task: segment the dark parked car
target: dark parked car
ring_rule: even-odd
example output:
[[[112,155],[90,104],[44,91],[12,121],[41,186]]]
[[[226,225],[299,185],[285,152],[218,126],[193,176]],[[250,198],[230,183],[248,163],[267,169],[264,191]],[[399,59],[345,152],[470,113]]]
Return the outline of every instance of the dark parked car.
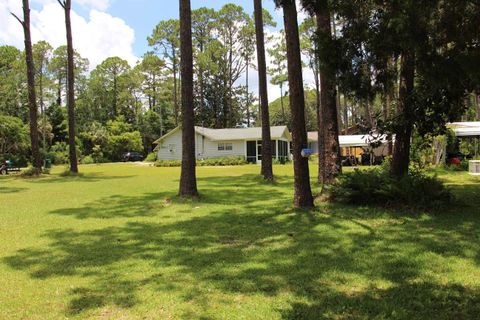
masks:
[[[123,161],[143,161],[143,156],[141,153],[137,152],[125,152],[122,157]]]

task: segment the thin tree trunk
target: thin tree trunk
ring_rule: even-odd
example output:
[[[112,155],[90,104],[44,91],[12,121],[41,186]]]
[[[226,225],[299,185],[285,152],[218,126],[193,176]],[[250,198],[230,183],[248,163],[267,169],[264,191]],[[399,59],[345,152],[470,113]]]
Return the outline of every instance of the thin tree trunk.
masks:
[[[246,63],[246,102],[247,120],[247,127],[250,127],[250,118],[249,101],[249,69],[248,71],[249,65],[249,60],[247,56]]]
[[[46,117],[44,105],[43,88],[43,74],[44,70],[43,68],[44,62],[42,57],[40,64],[41,64],[39,75],[39,95],[40,95],[39,99],[40,105],[40,109],[42,121],[42,147],[45,151],[46,149]]]
[[[349,125],[348,108],[346,95],[344,93],[344,99],[343,116],[343,130],[340,130],[339,134],[347,134],[348,129]]]
[[[191,18],[191,11],[190,0],[180,0],[180,30],[181,52],[181,79],[182,121],[182,161],[180,183],[179,196],[186,197],[198,196],[196,177],[195,140],[193,100],[193,62],[192,41]]]
[[[66,0],[62,2],[58,1],[64,10],[67,41],[67,79],[68,91],[67,95],[68,115],[68,131],[70,170],[73,173],[78,173],[78,166],[76,153],[75,134],[75,100],[74,77],[74,54],[72,36],[70,13],[71,9],[71,0]]]
[[[341,173],[341,162],[339,141],[338,137],[339,133],[337,109],[336,96],[336,79],[335,70],[325,62],[329,60],[330,52],[320,50],[320,77],[322,122],[319,126],[319,130],[323,131],[323,137],[319,135],[324,145],[325,159],[324,168],[321,170],[322,174],[319,179],[322,184],[330,184],[334,182],[336,177]],[[317,19],[317,32],[319,36],[319,41],[331,42],[332,38],[329,6],[327,0],[320,0],[318,4],[316,15]]]
[[[283,82],[281,82],[280,85],[281,96],[280,99],[282,114],[283,119],[284,121],[284,125],[287,125],[287,120],[284,106],[283,95]]]
[[[177,92],[177,64],[176,59],[175,48],[173,48],[172,57],[173,79],[174,78],[173,98],[174,102],[174,111],[175,125],[178,126],[179,120],[179,110]]]
[[[29,121],[32,155],[32,164],[35,176],[41,173],[42,165],[42,161],[39,149],[39,145],[37,115],[37,106],[35,88],[35,72],[31,39],[30,26],[30,9],[28,0],[23,0],[23,15],[24,20],[22,21],[16,16],[12,14],[22,25],[24,32],[25,55],[27,70],[28,93],[29,109]]]
[[[402,54],[401,59],[399,93],[399,100],[397,109],[398,117],[397,123],[394,129],[395,137],[395,142],[391,167],[391,173],[396,176],[399,177],[406,175],[408,171],[410,156],[410,146],[413,127],[412,111],[410,99],[414,88],[415,62],[415,57],[413,53],[407,51]]]
[[[271,136],[270,127],[267,85],[267,73],[265,53],[263,22],[263,13],[261,0],[254,0],[254,10],[256,34],[257,56],[258,64],[259,86],[259,90],[262,125],[262,154],[261,173],[264,179],[269,181],[273,181],[272,156]]]
[[[298,208],[308,208],[314,206],[310,183],[308,159],[301,156],[302,149],[308,147],[307,135],[305,121],[305,106],[300,48],[296,6],[295,1],[285,1],[283,5],[284,22],[287,48],[287,54],[288,74],[290,93],[290,104],[292,119],[293,158],[294,160],[294,206]]]
[[[57,99],[56,101],[58,106],[61,106],[62,99],[61,98],[61,77],[60,75],[58,79],[57,94]]]
[[[480,95],[479,95],[475,93],[474,95],[474,99],[476,107],[476,120],[479,121],[480,121]]]

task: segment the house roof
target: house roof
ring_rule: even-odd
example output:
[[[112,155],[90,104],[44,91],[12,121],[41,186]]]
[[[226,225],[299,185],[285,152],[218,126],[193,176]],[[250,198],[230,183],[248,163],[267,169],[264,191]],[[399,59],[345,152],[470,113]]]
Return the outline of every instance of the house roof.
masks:
[[[452,129],[457,137],[479,136],[480,136],[480,122],[478,121],[476,122],[455,122],[447,124],[448,128]]]
[[[214,129],[196,126],[195,131],[196,133],[206,137],[213,141],[220,141],[243,140],[262,140],[262,127],[244,128]],[[291,140],[291,135],[286,126],[274,126],[270,128],[270,130],[272,139],[279,139],[285,137],[289,140]],[[155,144],[159,144],[160,142],[180,129],[180,127],[177,127],[154,142]]]
[[[379,136],[369,135],[339,135],[339,139],[340,147],[367,147],[371,145],[371,143],[380,141],[383,144],[388,143],[386,135]],[[318,142],[318,132],[308,132],[308,142]]]

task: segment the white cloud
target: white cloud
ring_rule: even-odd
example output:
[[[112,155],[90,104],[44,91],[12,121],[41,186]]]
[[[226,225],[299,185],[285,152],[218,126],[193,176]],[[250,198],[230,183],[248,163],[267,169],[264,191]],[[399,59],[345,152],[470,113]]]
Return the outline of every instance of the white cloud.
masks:
[[[77,3],[83,6],[103,11],[107,10],[110,4],[110,1],[108,0],[73,0]]]
[[[135,31],[121,19],[96,9],[94,7],[99,9],[108,7],[109,0],[76,0],[77,2],[91,7],[87,18],[81,16],[74,11],[71,13],[74,48],[84,57],[89,59],[91,69],[108,57],[113,56],[118,56],[126,60],[133,66],[138,59],[133,52],[133,46],[135,39]],[[31,30],[33,43],[43,39],[48,42],[55,48],[66,43],[64,16],[63,10],[55,0],[34,0],[42,5],[40,10],[31,10]],[[8,44],[23,49],[23,32],[19,23],[9,15],[9,11],[14,12],[21,18],[23,13],[19,0],[0,0],[0,6],[5,9],[0,10],[0,44]]]

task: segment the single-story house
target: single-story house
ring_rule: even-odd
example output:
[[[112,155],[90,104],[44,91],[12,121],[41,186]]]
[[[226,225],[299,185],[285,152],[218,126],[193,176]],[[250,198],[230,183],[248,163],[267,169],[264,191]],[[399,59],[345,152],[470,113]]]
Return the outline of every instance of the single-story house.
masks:
[[[261,161],[262,133],[262,127],[248,128],[213,129],[195,126],[195,152],[197,160],[222,157],[244,157],[248,162],[255,163]],[[182,134],[181,127],[177,127],[154,142],[158,146],[154,149],[157,153],[157,158],[161,160],[181,160],[182,154]],[[271,127],[272,151],[273,157],[281,161],[289,159],[290,149],[291,134],[286,126],[275,126]]]
[[[480,137],[480,121],[473,121],[469,122],[455,122],[447,124],[448,128],[452,129],[457,137]]]
[[[371,148],[372,142],[379,142],[380,145],[372,150],[375,157],[376,156],[384,156],[388,154],[388,142],[385,135],[379,137],[371,135],[365,134],[367,135],[339,135],[339,142],[341,149],[341,156],[351,156],[358,157],[362,155],[366,150]],[[313,151],[314,153],[318,153],[318,132],[308,132],[308,138],[309,146]]]

